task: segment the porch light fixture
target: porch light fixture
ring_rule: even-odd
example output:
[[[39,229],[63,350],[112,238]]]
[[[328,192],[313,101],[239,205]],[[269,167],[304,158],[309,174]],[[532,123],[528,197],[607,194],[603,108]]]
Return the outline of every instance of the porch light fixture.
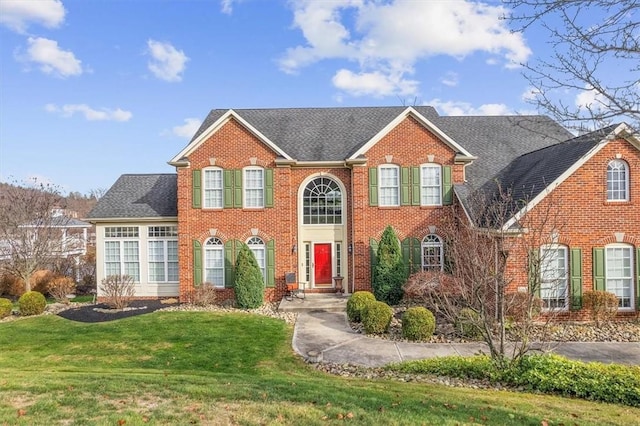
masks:
[[[293,244],[292,248],[292,252],[293,254],[297,253],[297,244]]]
[[[349,243],[348,248],[348,253],[351,254],[353,253],[353,244],[351,243]]]

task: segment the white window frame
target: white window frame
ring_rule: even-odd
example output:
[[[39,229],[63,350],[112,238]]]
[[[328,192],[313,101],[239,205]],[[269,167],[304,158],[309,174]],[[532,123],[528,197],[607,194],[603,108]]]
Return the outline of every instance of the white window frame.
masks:
[[[154,283],[174,283],[179,281],[178,252],[177,225],[170,225],[168,226],[149,226],[147,231],[148,235],[147,247],[148,257],[147,261],[148,275],[149,282]],[[162,264],[163,277],[159,280],[151,274],[156,270],[152,268],[152,264]],[[161,259],[154,259],[155,253],[152,252],[152,246],[157,246],[159,242],[161,249]],[[175,279],[170,279],[170,275],[174,275],[171,278],[175,277]]]
[[[104,262],[105,276],[114,275],[127,275],[133,278],[133,282],[140,282],[140,250],[139,227],[105,227],[104,233],[105,237],[104,243],[105,251]],[[110,260],[109,247],[117,248],[117,255],[118,259],[112,258]],[[117,265],[117,272],[112,269],[109,265],[113,266]],[[131,254],[136,254],[132,259]]]
[[[304,225],[316,225],[321,226],[325,225],[332,226],[343,224],[343,201],[344,197],[340,185],[336,179],[326,176],[316,176],[308,182],[303,189],[302,198],[303,209],[302,213]],[[331,197],[334,201],[334,205],[328,205]],[[314,207],[319,210],[313,212]],[[324,208],[324,213],[319,213]],[[315,201],[316,205],[312,205]],[[339,213],[335,212],[339,209]]]
[[[421,206],[442,206],[442,169],[441,165],[433,163],[428,163],[420,165],[420,194]],[[432,170],[437,171],[437,184],[425,181],[428,177],[426,172]],[[431,195],[430,191],[436,190],[435,191],[437,202],[429,202],[427,197]]]
[[[422,270],[425,271],[433,270],[435,266],[439,265],[439,269],[441,272],[444,268],[444,247],[443,243],[442,238],[435,234],[428,234],[422,239],[421,244],[421,262]],[[425,261],[425,250],[436,249],[438,250],[438,265],[428,264]],[[429,255],[430,258],[433,258],[433,255]]]
[[[607,202],[624,202],[629,201],[629,168],[627,163],[622,160],[616,159],[610,161],[607,166]],[[611,188],[613,185],[617,185],[616,189]]]
[[[542,301],[544,310],[549,311],[567,311],[569,306],[569,252],[567,247],[563,245],[548,245],[540,247],[539,251],[540,287],[540,297]],[[563,305],[558,305],[550,306],[550,302],[560,300],[564,299]],[[558,263],[561,259],[557,254],[562,253],[563,260],[562,264]]]
[[[225,288],[225,255],[224,244],[218,237],[211,237],[204,242],[203,259],[204,282],[211,282],[215,288]],[[219,283],[212,279],[209,270],[214,270],[221,271],[221,282]],[[209,266],[211,261],[215,261],[217,260],[221,260],[221,266]],[[209,257],[213,252],[217,254],[218,258]]]
[[[208,167],[203,169],[202,174],[202,202],[203,208],[212,209],[222,209],[224,205],[224,174],[223,169],[216,167]],[[219,174],[219,179],[215,180],[219,182],[219,186],[208,186],[207,183],[213,183],[215,181],[206,179],[208,174]]]
[[[243,204],[244,208],[254,209],[263,208],[265,207],[265,172],[264,168],[255,166],[243,168]],[[249,187],[249,181],[248,174],[257,171],[261,171],[260,181],[261,179],[261,187]],[[258,204],[253,205],[249,205],[249,199],[253,200],[253,197],[249,197],[250,191],[254,191],[260,194],[260,196],[255,198],[257,202],[258,200]]]
[[[635,282],[634,259],[634,250],[632,245],[620,243],[605,245],[605,289],[618,297],[619,303],[618,311],[624,312],[627,311],[634,311],[635,307]],[[624,262],[625,257],[629,262],[627,270],[629,275],[624,274],[624,265],[620,268],[614,267],[611,257],[613,253],[620,250],[626,252],[626,256],[620,259]],[[620,305],[624,296],[624,292],[628,285],[628,294],[629,306],[625,307]],[[623,283],[618,283],[614,286],[615,281],[623,281]],[[620,269],[623,269],[618,273],[616,272]]]
[[[266,246],[263,239],[257,236],[252,236],[245,242],[249,248],[253,253],[262,274],[263,280],[266,284]]]
[[[386,164],[378,166],[378,194],[379,206],[386,207],[396,207],[400,206],[400,188],[401,184],[400,167],[393,164]],[[390,170],[395,170],[396,178],[395,184],[389,184],[385,181],[386,177],[383,176],[384,172]],[[386,190],[395,190],[395,200],[387,201],[387,197],[382,194]]]

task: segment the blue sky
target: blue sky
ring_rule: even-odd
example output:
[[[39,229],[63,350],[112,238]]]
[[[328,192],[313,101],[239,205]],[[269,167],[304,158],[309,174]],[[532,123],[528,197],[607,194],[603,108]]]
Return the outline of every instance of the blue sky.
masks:
[[[37,179],[57,185],[65,191],[88,192],[93,189],[110,187],[122,173],[174,172],[166,162],[183,148],[211,108],[335,107],[426,104],[434,106],[442,115],[530,113],[535,111],[525,98],[531,93],[518,65],[549,48],[535,32],[524,34],[511,31],[498,1],[484,3],[450,0],[238,0],[0,0],[0,181]]]

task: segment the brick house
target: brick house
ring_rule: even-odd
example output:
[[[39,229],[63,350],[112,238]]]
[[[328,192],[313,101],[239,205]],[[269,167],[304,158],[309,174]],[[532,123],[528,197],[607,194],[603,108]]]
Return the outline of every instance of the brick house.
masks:
[[[414,270],[442,268],[446,254],[438,229],[449,208],[469,217],[469,200],[479,188],[492,192],[496,182],[528,195],[526,205],[512,211],[512,218],[493,226],[514,230],[517,219],[543,209],[551,194],[563,200],[561,208],[567,224],[551,244],[538,248],[552,259],[545,267],[560,285],[555,290],[541,289],[546,306],[578,311],[583,290],[605,289],[618,295],[621,312],[636,312],[640,305],[640,141],[624,123],[577,137],[545,116],[441,116],[431,107],[362,107],[234,110],[212,110],[190,142],[168,162],[176,168],[177,174],[122,175],[88,216],[97,227],[97,282],[107,275],[125,273],[135,277],[138,297],[187,297],[194,287],[208,281],[218,288],[223,297],[233,297],[234,261],[241,242],[249,245],[262,269],[267,300],[279,300],[285,292],[285,274],[292,271],[310,292],[335,292],[335,277],[342,277],[346,292],[371,288],[371,255],[385,227],[392,224],[401,241],[404,256]],[[510,288],[515,292],[527,288],[526,253],[514,237],[506,267],[517,278]]]

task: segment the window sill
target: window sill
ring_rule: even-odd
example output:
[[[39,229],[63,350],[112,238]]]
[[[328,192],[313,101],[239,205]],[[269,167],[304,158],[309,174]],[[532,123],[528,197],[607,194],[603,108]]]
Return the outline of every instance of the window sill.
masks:
[[[611,201],[607,200],[605,201],[604,201],[603,205],[608,206],[631,206],[635,204],[631,201],[617,201],[613,200]]]
[[[378,209],[381,210],[397,210],[401,209],[401,206],[378,206]]]

